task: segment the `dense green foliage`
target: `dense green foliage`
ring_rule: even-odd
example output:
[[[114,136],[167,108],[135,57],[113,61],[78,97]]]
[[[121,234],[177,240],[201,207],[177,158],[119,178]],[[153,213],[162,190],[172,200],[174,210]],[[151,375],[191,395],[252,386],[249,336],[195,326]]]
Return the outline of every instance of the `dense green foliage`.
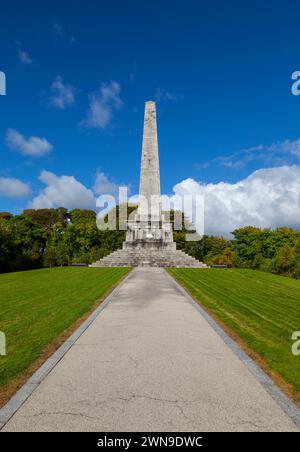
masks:
[[[82,268],[67,267],[61,268],[43,269],[32,271],[8,273],[0,275],[0,330],[5,332],[7,343],[7,355],[0,357],[0,389],[37,359],[45,347],[49,344],[61,333],[73,324],[76,320],[80,318],[94,306],[96,301],[103,297],[122,277],[128,273],[129,269],[125,268]]]
[[[186,242],[184,239],[184,233],[180,232],[176,233],[175,236],[178,246],[201,261],[203,261],[208,264],[223,264],[229,267],[246,268],[265,271],[292,277],[296,278],[300,278],[300,231],[289,228],[282,227],[274,230],[268,229],[262,229],[250,226],[237,229],[232,232],[234,240],[227,240],[221,237],[216,237],[204,236],[199,242]]]
[[[98,230],[96,223],[96,213],[91,210],[74,209],[69,212],[65,208],[53,209],[25,210],[21,215],[13,216],[7,213],[0,213],[0,272],[28,269],[66,265],[74,263],[90,263],[121,247],[126,234],[122,231]]]
[[[117,249],[121,248],[125,237],[124,227],[119,231],[119,207],[116,207],[116,230],[99,230],[96,224],[96,215],[94,211],[77,209],[69,211],[63,208],[53,209],[26,210],[20,215],[13,216],[4,212],[0,213],[0,272],[66,265],[77,263],[91,263]],[[266,271],[293,277],[300,278],[300,232],[289,228],[263,229],[249,226],[233,231],[233,240],[227,240],[221,237],[204,236],[201,240],[194,242],[185,241],[186,229],[174,232],[174,239],[177,243],[177,247],[207,264],[224,264],[230,267],[248,268]],[[135,210],[137,206],[128,206],[129,215]],[[174,212],[171,210],[170,219],[174,223]]]
[[[170,273],[204,306],[241,338],[247,346],[261,356],[270,369],[280,375],[298,393],[294,396],[300,403],[300,362],[299,357],[293,355],[291,351],[292,342],[291,337],[293,332],[299,330],[300,320],[300,281],[266,273],[244,269],[169,269]]]

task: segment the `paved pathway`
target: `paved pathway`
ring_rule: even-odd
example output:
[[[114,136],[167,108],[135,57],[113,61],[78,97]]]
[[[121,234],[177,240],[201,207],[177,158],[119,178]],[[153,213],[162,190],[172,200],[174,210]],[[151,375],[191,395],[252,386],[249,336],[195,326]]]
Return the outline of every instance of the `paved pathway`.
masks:
[[[110,302],[6,425],[3,431],[220,431],[297,430],[296,426],[271,397],[239,358],[225,343],[163,269],[141,269],[135,269]]]

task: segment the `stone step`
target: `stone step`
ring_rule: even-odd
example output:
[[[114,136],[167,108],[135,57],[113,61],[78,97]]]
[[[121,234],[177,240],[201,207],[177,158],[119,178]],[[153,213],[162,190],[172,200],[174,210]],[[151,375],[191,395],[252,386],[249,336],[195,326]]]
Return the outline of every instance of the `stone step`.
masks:
[[[188,255],[180,250],[145,250],[141,248],[135,249],[123,249],[117,250],[108,255],[91,265],[93,267],[103,267],[107,266],[111,267],[116,266],[126,266],[135,267],[139,266],[162,267],[194,267],[201,268],[206,267],[206,265],[198,261],[193,257]]]

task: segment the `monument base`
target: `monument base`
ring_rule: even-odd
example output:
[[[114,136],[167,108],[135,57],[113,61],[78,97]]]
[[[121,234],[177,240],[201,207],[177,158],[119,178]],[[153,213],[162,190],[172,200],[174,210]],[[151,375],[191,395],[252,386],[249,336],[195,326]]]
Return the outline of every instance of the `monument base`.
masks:
[[[176,243],[174,242],[165,242],[161,240],[137,240],[133,242],[129,242],[125,241],[123,244],[123,249],[132,250],[143,249],[147,250],[166,251],[172,251],[176,250]]]
[[[167,242],[160,240],[151,240],[143,239],[145,240],[125,241],[123,244],[123,248],[114,252],[92,264],[91,267],[136,267],[140,266],[157,267],[191,267],[204,268],[207,266],[180,250],[176,250],[176,242]]]
[[[122,249],[116,251],[103,258],[91,265],[93,267],[135,267],[139,266],[160,267],[194,267],[203,268],[207,266],[182,251],[176,249],[176,244],[173,240],[173,236],[172,225],[164,220],[163,216],[155,219],[142,216],[136,215],[134,219],[128,222],[127,227],[126,240],[123,244]]]
[[[166,249],[157,249],[145,247],[127,247],[114,252],[92,264],[91,267],[148,267],[166,267],[189,268],[206,268],[207,266],[180,250],[172,249],[174,250]]]
[[[153,247],[163,246],[165,244],[169,243],[169,244],[173,243],[173,234],[172,225],[165,221],[164,215],[155,216],[138,214],[133,218],[135,219],[127,221],[126,244],[132,243],[132,244],[136,243],[140,246],[146,245],[148,243],[153,245]]]

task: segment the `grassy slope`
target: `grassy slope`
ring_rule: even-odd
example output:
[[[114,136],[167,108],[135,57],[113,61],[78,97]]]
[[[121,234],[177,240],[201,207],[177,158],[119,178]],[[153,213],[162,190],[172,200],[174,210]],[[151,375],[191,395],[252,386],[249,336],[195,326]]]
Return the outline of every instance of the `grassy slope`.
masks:
[[[6,334],[7,344],[7,356],[0,356],[0,389],[23,371],[38,358],[46,346],[51,343],[54,339],[92,308],[97,300],[103,297],[129,270],[125,268],[71,268],[57,268],[4,274],[0,274],[0,330]]]
[[[300,356],[294,356],[291,352],[291,332],[300,330],[300,281],[257,271],[240,269],[170,269],[170,273],[206,308],[227,326],[233,332],[237,334],[248,347],[259,355],[270,370],[281,376],[294,392],[295,401],[300,402]]]

